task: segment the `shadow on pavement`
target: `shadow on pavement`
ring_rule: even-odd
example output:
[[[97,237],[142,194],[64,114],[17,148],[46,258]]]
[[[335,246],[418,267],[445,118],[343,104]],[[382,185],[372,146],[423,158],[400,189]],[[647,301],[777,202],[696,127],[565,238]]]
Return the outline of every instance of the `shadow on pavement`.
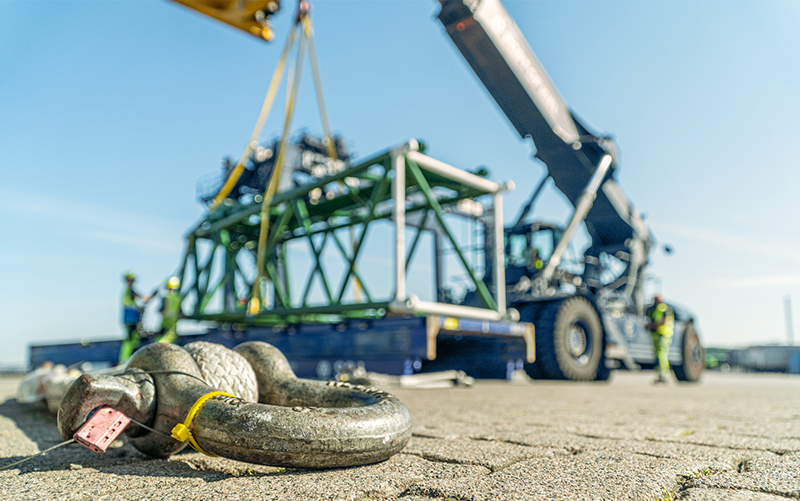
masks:
[[[12,398],[0,403],[0,415],[13,421],[17,428],[38,446],[41,451],[63,441],[57,429],[56,415],[50,413],[43,401],[32,404],[19,403],[16,399]]]
[[[154,477],[167,477],[202,478],[208,481],[210,476],[221,480],[232,475],[222,471],[214,471],[213,465],[206,465],[204,469],[199,469],[188,462],[153,459],[138,452],[124,439],[125,445],[109,449],[105,454],[97,454],[78,444],[70,444],[11,468],[7,471],[17,471],[21,474],[46,471],[73,470],[90,468],[103,472],[121,475],[132,475]],[[20,431],[42,451],[63,442],[57,428],[57,417],[48,411],[44,403],[30,404],[23,404],[12,398],[0,403],[0,415],[12,421],[16,427]],[[14,455],[0,458],[0,468],[24,459],[30,455]],[[2,430],[6,435],[10,430]],[[16,448],[12,443],[10,449]]]
[[[200,455],[187,447],[184,451],[175,455],[172,460],[151,458],[137,451],[122,434],[124,445],[109,449],[105,454],[98,454],[76,443],[67,445],[6,470],[0,470],[0,476],[7,471],[17,471],[19,475],[38,472],[90,469],[107,474],[147,477],[199,478],[207,482],[245,475],[252,476],[289,474],[288,470],[239,462],[222,458],[212,458]],[[42,451],[63,442],[57,428],[56,416],[48,411],[44,403],[24,404],[12,398],[0,403],[0,415],[12,421],[16,427],[20,431]],[[24,459],[30,455],[0,456],[0,468]],[[293,469],[291,474],[301,474],[307,470]],[[0,433],[7,434],[10,430],[0,428]],[[10,450],[16,449],[12,443]]]

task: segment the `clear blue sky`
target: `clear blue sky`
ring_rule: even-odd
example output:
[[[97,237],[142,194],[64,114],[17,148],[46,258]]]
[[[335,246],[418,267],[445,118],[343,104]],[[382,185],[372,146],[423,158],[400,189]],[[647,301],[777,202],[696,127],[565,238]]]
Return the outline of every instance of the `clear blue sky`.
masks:
[[[22,365],[27,359],[27,343],[122,337],[119,319],[120,274],[129,267],[138,271],[142,290],[152,287],[178,266],[184,233],[204,212],[195,201],[196,179],[217,171],[220,158],[240,153],[251,130],[290,21],[290,8],[274,18],[279,43],[267,44],[166,1],[0,1],[0,318],[1,364]],[[800,133],[800,3],[794,1],[562,2],[508,0],[507,6],[569,105],[600,133],[613,133],[622,151],[621,185],[647,218],[657,239],[676,248],[672,256],[654,253],[652,269],[669,299],[693,309],[705,344],[730,346],[785,341],[783,298],[792,295],[795,321],[800,326],[800,168],[795,151]],[[428,141],[431,155],[463,168],[488,165],[497,180],[514,179],[518,190],[506,198],[506,219],[511,220],[545,170],[531,158],[532,144],[517,135],[433,17],[438,5],[433,1],[316,1],[313,15],[331,126],[350,140],[358,155],[367,155],[415,136]],[[308,72],[295,124],[320,130]],[[552,190],[537,207],[540,217],[563,222],[570,211],[562,196]],[[276,116],[266,125],[265,139],[280,127]]]

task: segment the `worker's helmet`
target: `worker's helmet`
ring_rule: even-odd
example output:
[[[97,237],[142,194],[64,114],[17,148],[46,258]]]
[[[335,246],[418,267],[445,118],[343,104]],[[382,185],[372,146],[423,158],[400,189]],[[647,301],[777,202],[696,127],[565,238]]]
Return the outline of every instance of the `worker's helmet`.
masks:
[[[134,272],[132,271],[128,271],[123,275],[123,279],[127,281],[130,280],[135,280],[136,278],[136,276]]]
[[[177,276],[173,276],[168,280],[166,285],[169,290],[176,290],[180,288],[180,280]]]

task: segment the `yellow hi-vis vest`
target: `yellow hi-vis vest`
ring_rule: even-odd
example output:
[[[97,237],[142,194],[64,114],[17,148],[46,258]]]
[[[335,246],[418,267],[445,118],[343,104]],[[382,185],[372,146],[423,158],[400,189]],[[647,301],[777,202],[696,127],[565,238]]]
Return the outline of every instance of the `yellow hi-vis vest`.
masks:
[[[163,329],[168,330],[176,326],[181,314],[181,298],[178,292],[170,291],[164,296],[162,304],[162,321],[161,325]]]
[[[132,293],[132,287],[126,287],[123,292],[122,301],[123,308],[129,308],[133,309],[138,308],[136,301]]]
[[[667,320],[654,331],[657,333],[664,336],[672,336],[674,323],[674,314],[672,308],[665,303],[661,303],[656,306],[652,307],[648,310],[648,315],[653,322],[660,322],[665,315]]]

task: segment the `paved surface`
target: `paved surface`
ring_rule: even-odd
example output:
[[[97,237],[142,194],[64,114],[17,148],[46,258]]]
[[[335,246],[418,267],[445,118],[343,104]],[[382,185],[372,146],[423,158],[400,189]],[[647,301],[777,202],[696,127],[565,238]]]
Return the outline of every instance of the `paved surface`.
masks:
[[[0,472],[0,499],[121,499],[402,500],[406,501],[515,499],[568,500],[732,500],[782,501],[800,498],[800,376],[709,374],[701,385],[650,386],[651,374],[618,373],[611,384],[581,384],[539,381],[524,385],[511,385],[504,382],[480,382],[473,387],[444,390],[391,390],[409,406],[415,421],[414,435],[404,452],[379,465],[326,471],[268,468],[186,452],[167,460],[148,459],[127,444],[100,456],[78,445],[70,445],[12,469]],[[42,409],[18,404],[13,397],[18,379],[0,379],[0,467],[60,442],[54,417]]]

